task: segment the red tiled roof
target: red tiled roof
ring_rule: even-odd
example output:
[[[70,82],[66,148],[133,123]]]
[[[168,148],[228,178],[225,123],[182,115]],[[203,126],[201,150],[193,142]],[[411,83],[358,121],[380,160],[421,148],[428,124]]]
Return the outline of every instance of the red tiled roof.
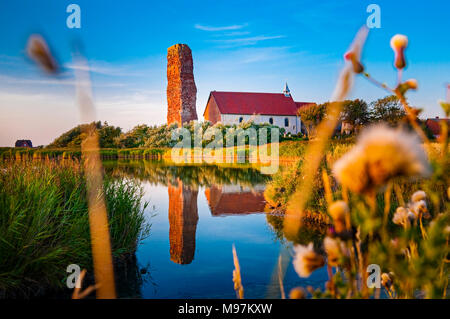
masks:
[[[297,109],[297,110],[302,107],[308,106],[312,104],[316,104],[315,103],[309,102],[295,102]]]
[[[302,102],[294,102],[291,96],[287,97],[282,93],[261,93],[239,92],[226,92],[212,91],[210,97],[214,98],[221,114],[246,114],[251,115],[255,114],[264,115],[296,115],[298,107],[302,106],[310,103]]]
[[[212,216],[242,214],[263,213],[266,203],[263,192],[237,192],[229,193],[223,192],[221,187],[213,186],[205,190],[205,195],[208,201]]]
[[[450,119],[444,118],[433,118],[431,119],[427,119],[426,121],[426,125],[435,136],[436,136],[440,135],[440,132],[441,130],[439,122],[442,121],[448,121],[446,122],[450,124]]]

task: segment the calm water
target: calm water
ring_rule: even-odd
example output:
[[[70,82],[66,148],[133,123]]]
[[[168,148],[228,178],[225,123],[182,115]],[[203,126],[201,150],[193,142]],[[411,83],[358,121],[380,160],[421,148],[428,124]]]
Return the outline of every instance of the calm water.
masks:
[[[152,225],[150,235],[137,249],[137,268],[130,267],[120,272],[121,282],[119,289],[120,295],[126,297],[159,298],[235,298],[232,279],[233,264],[232,245],[236,246],[241,267],[241,271],[246,298],[281,297],[277,276],[278,258],[281,252],[283,257],[282,261],[287,267],[284,283],[286,291],[295,286],[310,286],[323,288],[327,275],[325,267],[316,271],[307,279],[297,277],[292,265],[292,241],[284,238],[280,226],[280,218],[264,213],[266,205],[263,194],[268,177],[260,174],[258,170],[245,165],[241,166],[224,168],[213,166],[175,166],[163,162],[151,161],[130,161],[126,162],[105,162],[105,167],[110,174],[140,180],[145,191],[144,200],[150,203],[145,212]],[[306,242],[320,238],[320,232],[307,229],[295,242]]]

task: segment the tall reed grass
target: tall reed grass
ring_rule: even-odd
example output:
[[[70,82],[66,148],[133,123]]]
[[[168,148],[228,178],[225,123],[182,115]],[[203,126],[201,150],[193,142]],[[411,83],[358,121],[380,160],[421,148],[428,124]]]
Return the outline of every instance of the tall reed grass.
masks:
[[[86,183],[82,166],[79,162],[70,160],[62,161],[14,161],[0,162],[0,295],[35,295],[53,289],[64,287],[67,274],[66,267],[71,264],[76,264],[92,272],[92,258]],[[142,201],[143,192],[140,185],[133,180],[104,178],[103,189],[108,215],[111,236],[112,254],[116,259],[135,252],[138,243],[149,234],[150,226],[144,215],[144,210],[147,204]]]

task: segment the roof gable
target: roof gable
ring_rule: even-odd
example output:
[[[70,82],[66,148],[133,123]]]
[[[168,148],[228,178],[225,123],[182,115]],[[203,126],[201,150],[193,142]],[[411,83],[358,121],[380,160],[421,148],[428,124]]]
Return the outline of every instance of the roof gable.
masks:
[[[281,93],[262,93],[240,92],[226,92],[212,91],[209,98],[214,98],[221,114],[244,114],[251,115],[255,114],[264,115],[288,115],[295,116],[297,113],[298,106],[301,106],[296,103],[308,104],[304,102],[294,102],[291,96],[286,96]]]

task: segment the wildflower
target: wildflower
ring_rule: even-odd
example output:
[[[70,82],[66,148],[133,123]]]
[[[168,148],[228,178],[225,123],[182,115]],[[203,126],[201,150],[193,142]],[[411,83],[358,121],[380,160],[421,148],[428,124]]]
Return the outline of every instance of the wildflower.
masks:
[[[358,32],[349,50],[344,56],[345,60],[352,62],[353,70],[356,73],[361,73],[365,70],[364,69],[363,65],[360,63],[361,51],[368,33],[368,29],[366,27],[362,27]]]
[[[427,176],[430,172],[429,164],[425,152],[417,135],[401,130],[394,129],[384,125],[376,125],[365,130],[360,136],[356,145],[340,159],[336,162],[333,168],[333,172],[340,183],[356,193],[370,193],[385,185],[390,179],[401,176],[406,177],[423,176]]]
[[[412,222],[416,220],[417,220],[418,216],[413,212],[409,210],[408,211],[408,219],[411,223]]]
[[[309,277],[312,272],[320,267],[324,266],[325,262],[323,257],[315,252],[313,248],[313,244],[312,242],[307,246],[297,245],[294,247],[295,253],[295,257],[293,263],[295,270],[300,277]]]
[[[349,51],[344,55],[344,59],[351,62],[353,67],[353,71],[358,74],[363,72],[364,71],[364,67],[360,62],[355,52],[351,51]]]
[[[299,287],[295,287],[290,291],[289,296],[290,299],[305,299],[306,297],[306,293],[303,288]]]
[[[347,54],[344,56],[346,60],[350,59],[352,65],[346,65],[340,74],[335,90],[332,96],[332,101],[339,101],[343,100],[350,90],[353,84],[353,72],[360,73],[355,71],[360,71],[362,72],[364,68],[362,66],[359,62],[361,52],[368,34],[368,28],[364,26],[360,28],[353,41]]]
[[[392,221],[393,219],[393,223],[399,225],[407,225],[409,218],[408,213],[409,213],[407,209],[403,207],[398,207],[395,212]]]
[[[427,205],[425,200],[420,200],[411,204],[411,210],[418,218],[418,216],[422,216],[427,219],[429,219],[431,216],[428,211]]]
[[[397,86],[397,90],[402,94],[406,93],[409,90],[417,90],[418,86],[418,83],[416,79],[410,79],[406,81],[402,83],[401,83]]]
[[[425,192],[421,190],[418,191],[417,191],[411,196],[411,200],[413,203],[416,202],[423,200],[427,199],[425,198],[427,197]]]
[[[395,56],[394,66],[398,69],[403,69],[406,65],[405,57],[404,52],[408,44],[408,39],[407,37],[403,35],[398,34],[391,38],[390,44],[393,50],[394,50]]]
[[[398,238],[394,238],[390,240],[390,242],[391,246],[395,249],[398,249],[400,244],[400,243]]]
[[[329,208],[329,213],[332,218],[333,218],[335,229],[337,233],[340,233],[348,229],[347,220],[347,216],[349,213],[349,209],[347,203],[344,201],[337,201],[333,203],[332,203]]]
[[[416,90],[418,87],[418,83],[416,79],[410,79],[404,82],[404,83],[409,89]]]
[[[337,267],[339,264],[340,258],[345,255],[348,255],[345,247],[344,243],[339,241],[336,239],[329,237],[325,237],[324,242],[323,240],[324,248],[324,249],[327,255],[327,261],[329,265],[333,267]]]
[[[48,73],[57,73],[58,67],[52,55],[51,54],[47,44],[41,36],[37,35],[31,35],[28,41],[27,48],[27,52],[31,59],[32,59],[41,67]]]
[[[381,282],[384,287],[388,290],[391,290],[393,283],[393,279],[394,275],[391,271],[388,275],[388,273],[383,273],[381,276]]]
[[[444,230],[444,234],[449,235],[450,233],[450,226],[446,226]]]

